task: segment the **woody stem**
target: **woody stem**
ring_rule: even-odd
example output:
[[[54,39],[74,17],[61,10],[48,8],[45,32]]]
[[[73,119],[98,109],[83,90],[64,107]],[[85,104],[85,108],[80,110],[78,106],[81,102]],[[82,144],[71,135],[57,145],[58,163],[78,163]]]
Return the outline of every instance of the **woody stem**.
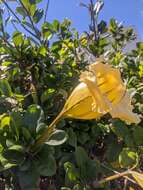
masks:
[[[124,176],[130,175],[131,173],[131,171],[127,170],[129,171],[127,171],[113,175],[105,178],[95,183],[94,186],[95,188],[98,187],[103,184],[114,180]]]

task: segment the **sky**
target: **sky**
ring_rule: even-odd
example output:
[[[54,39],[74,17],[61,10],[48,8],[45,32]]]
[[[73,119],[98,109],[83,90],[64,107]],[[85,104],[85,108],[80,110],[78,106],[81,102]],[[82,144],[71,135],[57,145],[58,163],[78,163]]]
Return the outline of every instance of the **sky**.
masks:
[[[104,6],[100,14],[99,21],[103,19],[104,20],[108,22],[109,22],[110,18],[114,18],[118,20],[119,22],[123,22],[125,26],[130,26],[135,28],[139,36],[139,39],[143,39],[143,0],[104,0]],[[47,21],[51,22],[55,19],[57,19],[61,21],[65,18],[72,20],[72,26],[74,27],[81,33],[86,30],[88,30],[88,26],[90,22],[88,13],[87,9],[80,6],[80,2],[87,3],[91,0],[50,0],[49,8],[47,17]],[[40,8],[45,8],[46,4],[48,0],[42,0],[42,3],[38,4]],[[13,31],[11,27],[9,27],[9,31],[7,32],[9,32]]]
[[[108,20],[113,17],[117,19],[119,22],[123,22],[125,26],[130,26],[134,27],[139,34],[140,38],[142,38],[143,40],[143,0],[104,0],[105,5],[100,15],[100,20],[102,19],[106,21],[110,21]],[[86,3],[90,1],[88,0],[50,0],[48,15],[48,21],[51,21],[55,19],[58,19],[62,21],[65,17],[72,20],[73,22],[72,24],[80,33],[88,28],[89,21],[89,17],[87,9],[83,8],[84,7],[79,6],[80,2]],[[48,0],[43,0],[43,3],[39,6],[44,7],[47,1]]]

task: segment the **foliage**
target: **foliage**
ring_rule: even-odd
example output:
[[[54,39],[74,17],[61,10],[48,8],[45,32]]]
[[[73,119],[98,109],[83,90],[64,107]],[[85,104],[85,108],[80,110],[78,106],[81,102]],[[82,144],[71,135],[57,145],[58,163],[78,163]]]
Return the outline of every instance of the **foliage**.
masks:
[[[37,140],[52,121],[61,110],[67,98],[78,82],[78,78],[81,70],[85,70],[85,66],[94,61],[99,57],[103,57],[111,64],[121,70],[122,76],[133,98],[133,103],[135,110],[142,119],[143,107],[143,42],[138,42],[135,49],[128,51],[127,45],[136,38],[133,29],[125,27],[112,18],[108,24],[104,20],[98,21],[98,17],[103,5],[99,0],[96,5],[92,0],[89,5],[81,4],[87,8],[91,17],[91,21],[88,31],[80,35],[75,29],[71,27],[71,21],[65,19],[62,23],[55,19],[51,24],[47,20],[48,3],[45,11],[37,8],[41,0],[1,0],[0,19],[0,123],[0,167],[1,177],[5,182],[2,189],[27,190],[35,190],[39,187],[43,190],[84,190],[90,190],[99,189],[96,185],[96,182],[105,177],[116,173],[120,173],[127,169],[136,168],[136,171],[142,171],[143,167],[142,159],[143,149],[143,119],[137,126],[133,125],[128,125],[121,121],[116,119],[113,120],[109,115],[105,115],[102,119],[86,121],[82,120],[62,119],[56,126],[56,130],[43,146],[33,148]],[[127,184],[122,181],[118,180],[101,185],[100,189],[123,189],[125,184],[134,189],[140,188],[130,182],[128,177]],[[139,179],[141,175],[134,173],[133,175],[138,184],[143,184]],[[12,34],[8,29],[8,25],[12,25],[14,30]],[[11,7],[15,6],[15,10]]]

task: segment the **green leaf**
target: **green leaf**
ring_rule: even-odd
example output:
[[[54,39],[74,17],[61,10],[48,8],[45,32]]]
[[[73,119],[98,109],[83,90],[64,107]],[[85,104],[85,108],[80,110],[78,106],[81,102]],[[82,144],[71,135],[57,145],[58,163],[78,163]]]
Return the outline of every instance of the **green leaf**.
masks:
[[[13,131],[16,135],[19,140],[20,133],[20,130],[23,125],[24,125],[23,120],[23,118],[20,112],[12,112],[10,116],[11,116],[11,127]]]
[[[65,164],[64,162],[64,168],[67,176],[70,181],[74,182],[78,182],[79,178],[79,174],[77,170],[74,165],[70,162],[66,162]]]
[[[122,144],[118,143],[117,140],[118,139],[109,138],[108,145],[106,153],[107,160],[110,162],[114,162],[118,160],[119,155],[122,150]]]
[[[143,51],[143,42],[139,42],[136,44],[140,51]]]
[[[102,48],[106,47],[108,44],[107,40],[105,39],[107,38],[101,38],[99,41],[99,46]]]
[[[1,154],[4,148],[1,143],[0,145],[0,154]]]
[[[37,167],[32,164],[31,163],[31,168],[30,166],[29,170],[23,171],[18,171],[18,179],[20,183],[21,188],[24,190],[33,190],[38,189],[38,184],[37,182],[39,181],[40,175],[37,170]]]
[[[0,128],[7,127],[9,127],[10,123],[10,116],[6,116],[1,119]]]
[[[34,14],[33,17],[34,22],[37,23],[42,19],[44,13],[43,9],[37,9]]]
[[[109,29],[107,27],[107,23],[105,21],[101,20],[101,21],[98,25],[98,30],[101,34],[107,31]]]
[[[32,30],[33,30],[33,28],[32,24],[31,24],[25,20],[22,20],[22,24],[26,25],[26,26]]]
[[[47,54],[47,49],[43,46],[42,45],[39,49],[39,54],[44,56],[44,58]]]
[[[14,145],[10,147],[9,150],[16,150],[14,151],[22,152],[23,154],[24,150],[24,147],[20,145]]]
[[[118,28],[118,26],[116,21],[113,17],[110,21],[110,23],[109,27],[110,31],[114,33],[115,31],[116,33],[116,29]]]
[[[27,10],[31,17],[32,16],[33,16],[36,10],[36,2],[31,0],[21,0],[23,5],[24,5],[25,9]]]
[[[53,176],[56,172],[56,162],[54,157],[53,156],[53,148],[49,147],[48,145],[44,145],[43,147],[38,154],[38,158],[40,159],[35,160],[35,162],[34,163],[37,168],[38,171],[41,175],[46,176]]]
[[[8,149],[9,150],[5,150],[2,155],[4,155],[2,156],[10,162],[8,163],[17,164],[21,164],[24,160],[24,154],[23,153],[16,150]]]
[[[36,4],[30,4],[29,8],[29,12],[32,17],[33,17],[36,11]]]
[[[28,16],[27,15],[27,13],[23,7],[19,6],[17,7],[16,8],[17,13],[18,13],[24,17]]]
[[[50,89],[45,90],[41,96],[41,102],[43,103],[49,99],[50,97],[51,99],[51,96],[55,93],[55,89],[49,88]]]
[[[53,43],[51,47],[51,51],[55,52],[56,54],[60,49],[61,51],[62,45],[61,41],[57,41]]]
[[[29,7],[31,3],[30,4],[30,0],[21,0],[22,3],[27,10],[28,10]]]
[[[76,147],[77,143],[77,138],[76,133],[72,130],[74,129],[70,128],[67,130],[68,135],[69,139],[68,137],[68,142],[71,146]]]
[[[62,187],[61,190],[73,190],[70,188],[66,187]]]
[[[132,135],[130,131],[127,127],[125,123],[123,121],[116,119],[115,119],[112,124],[112,128],[111,126],[113,132],[117,135],[117,137],[122,139],[126,144],[128,147],[134,147],[134,143]]]
[[[82,171],[82,175],[85,179],[86,181],[90,180],[94,180],[98,175],[101,171],[100,162],[96,160],[93,160],[89,159],[89,161],[85,164],[87,165],[83,167],[85,168],[80,171]]]
[[[80,132],[82,133],[79,133],[78,138],[78,142],[82,143],[80,144],[85,144],[89,139],[90,141],[90,138],[88,134],[89,133],[84,132]]]
[[[139,126],[136,126],[133,130],[133,136],[135,143],[139,146],[143,145],[143,128]]]
[[[13,33],[13,37],[12,38],[13,42],[15,45],[16,46],[21,46],[22,45],[24,40],[24,36],[21,32],[17,31]]]
[[[0,90],[1,94],[6,96],[9,97],[13,96],[12,90],[7,79],[1,79],[0,82]]]
[[[81,180],[88,181],[96,178],[98,173],[100,172],[100,165],[98,161],[96,160],[91,160],[88,156],[84,149],[81,147],[77,147],[75,152],[76,162],[79,168],[80,176],[83,179]]]
[[[22,127],[22,132],[23,136],[25,139],[25,140],[29,142],[30,141],[32,137],[28,129],[24,127]]]
[[[43,121],[44,117],[44,115],[43,111],[40,106],[36,105],[30,105],[27,110],[26,115],[25,113],[24,120],[25,126],[26,126],[32,131],[36,131],[36,128],[39,123]]]
[[[20,94],[15,94],[16,99],[20,102],[23,103],[21,102],[25,100],[25,96]]]
[[[85,163],[89,161],[88,155],[87,154],[83,148],[81,147],[77,147],[75,153],[76,161],[79,167],[84,165]]]
[[[123,139],[125,139],[125,138],[129,133],[129,131],[125,123],[119,120],[115,119],[114,121],[113,119],[112,127],[111,127],[113,132],[119,137]]]
[[[44,39],[49,40],[50,40],[53,35],[54,32],[53,25],[47,22],[46,22],[42,24],[42,34]]]
[[[39,171],[40,175],[45,176],[53,176],[56,172],[56,162],[54,157],[50,154],[47,156],[41,157],[40,161],[37,163],[36,163],[38,171]]]
[[[15,141],[12,139],[7,138],[6,141],[6,145],[8,148],[14,145],[15,145]]]
[[[47,127],[48,126],[44,123],[39,123],[36,128],[36,133],[41,134],[43,133],[41,132],[45,132],[44,131]]]
[[[4,171],[16,166],[16,164],[11,163],[10,164],[8,160],[4,158],[2,154],[0,154],[0,172]]]
[[[28,171],[29,170],[31,166],[31,162],[30,159],[25,159],[23,163],[20,165],[19,170],[23,172],[24,171]]]
[[[52,33],[53,29],[53,25],[52,24],[48,22],[44,22],[42,25],[42,30],[45,31],[51,31]]]
[[[54,132],[53,133],[45,143],[52,146],[57,146],[62,144],[67,140],[68,136],[66,132],[62,130],[57,130]]]
[[[139,160],[138,161],[139,157],[138,159],[138,154],[135,152],[134,152],[128,148],[124,148],[120,154],[119,157],[119,162],[121,166],[121,167],[125,168],[129,168],[133,167],[137,165]]]
[[[56,32],[58,32],[60,27],[60,22],[58,20],[54,20],[52,24],[53,26],[53,30]]]

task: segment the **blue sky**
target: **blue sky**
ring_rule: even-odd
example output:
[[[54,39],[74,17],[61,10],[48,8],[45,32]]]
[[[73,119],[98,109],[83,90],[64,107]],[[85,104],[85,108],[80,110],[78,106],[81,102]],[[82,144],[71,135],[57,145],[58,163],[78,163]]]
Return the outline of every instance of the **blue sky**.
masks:
[[[100,15],[100,20],[102,19],[106,21],[109,21],[112,17],[116,18],[119,22],[123,22],[125,26],[131,26],[135,28],[139,35],[139,38],[143,39],[143,0],[104,0],[105,5]],[[61,21],[65,18],[72,20],[73,25],[80,33],[88,29],[89,19],[89,17],[87,9],[83,8],[84,7],[79,6],[80,2],[87,3],[90,1],[88,0],[50,0],[48,15],[47,17],[50,22],[55,19],[57,19]],[[43,2],[38,5],[42,8],[46,8],[45,7],[47,0],[43,0],[41,1]],[[7,32],[12,32],[12,29],[10,25],[8,29],[9,31]],[[14,5],[13,2],[11,5],[12,5],[14,9]]]
[[[139,34],[142,39],[143,39],[143,0],[104,0],[105,4],[103,9],[100,15],[100,19],[103,19],[107,21],[112,17],[116,18],[119,21],[123,21],[126,26],[131,26],[135,27]],[[48,20],[51,21],[55,19],[63,20],[65,17],[71,19],[73,22],[73,26],[77,28],[78,31],[81,32],[87,29],[89,22],[89,18],[88,13],[86,9],[79,6],[80,2],[86,3],[90,1],[88,0],[50,0],[50,3],[48,15]],[[43,0],[41,7],[44,7],[47,1],[48,0]]]

